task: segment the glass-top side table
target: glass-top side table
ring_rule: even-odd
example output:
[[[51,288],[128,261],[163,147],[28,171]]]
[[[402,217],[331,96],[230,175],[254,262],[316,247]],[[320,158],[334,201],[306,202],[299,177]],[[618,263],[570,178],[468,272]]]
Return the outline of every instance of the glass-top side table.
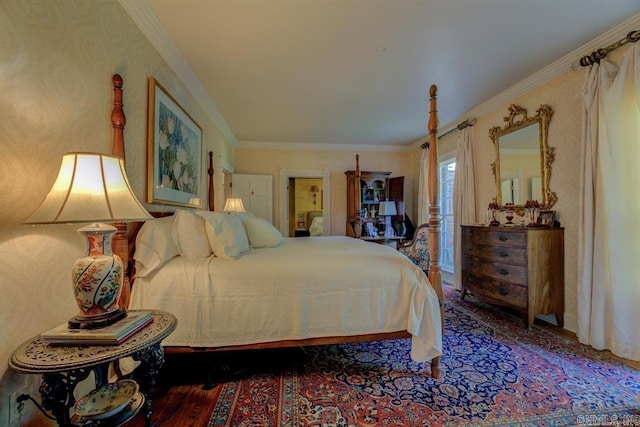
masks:
[[[104,385],[108,380],[108,370],[111,363],[125,357],[131,357],[141,363],[134,373],[144,397],[143,408],[147,426],[152,426],[151,393],[158,373],[164,362],[164,351],[160,342],[174,331],[177,325],[176,317],[166,312],[152,310],[154,321],[137,332],[120,345],[111,346],[101,345],[80,346],[68,345],[48,345],[39,334],[21,344],[13,353],[9,361],[10,368],[19,373],[32,374],[41,374],[43,379],[40,389],[43,407],[54,415],[60,427],[72,425],[70,410],[75,403],[74,390],[78,383],[87,378],[90,373],[94,371],[96,387]]]

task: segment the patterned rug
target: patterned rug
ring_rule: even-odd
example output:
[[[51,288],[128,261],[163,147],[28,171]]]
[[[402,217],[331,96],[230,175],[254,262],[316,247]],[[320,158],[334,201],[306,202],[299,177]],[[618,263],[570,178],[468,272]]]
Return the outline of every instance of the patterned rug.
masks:
[[[251,368],[218,385],[219,391],[208,426],[520,426],[598,426],[603,425],[640,426],[640,373],[591,349],[559,336],[538,325],[528,331],[520,318],[482,304],[461,301],[457,292],[447,289],[443,365],[444,379],[437,381],[428,376],[428,365],[423,366],[410,360],[410,339],[316,347],[271,353],[255,353]]]

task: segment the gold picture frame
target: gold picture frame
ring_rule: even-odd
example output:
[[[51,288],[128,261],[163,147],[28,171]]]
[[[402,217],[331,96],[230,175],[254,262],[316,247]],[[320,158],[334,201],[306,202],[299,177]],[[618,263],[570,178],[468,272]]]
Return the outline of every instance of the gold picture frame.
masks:
[[[202,208],[201,183],[203,134],[202,129],[180,104],[151,76],[148,81],[147,170],[147,203],[163,204],[196,208]]]

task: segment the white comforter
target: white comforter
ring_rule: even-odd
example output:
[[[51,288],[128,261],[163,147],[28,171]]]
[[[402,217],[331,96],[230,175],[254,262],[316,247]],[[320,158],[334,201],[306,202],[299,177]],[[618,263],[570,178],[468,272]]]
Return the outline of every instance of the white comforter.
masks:
[[[408,330],[413,336],[411,357],[417,361],[425,361],[442,354],[441,322],[438,299],[425,274],[400,253],[389,247],[342,236],[326,236],[307,238],[286,238],[275,248],[252,249],[236,260],[227,260],[213,256],[196,262],[177,256],[156,272],[134,281],[130,309],[160,309],[174,314],[178,320],[178,327],[162,344],[171,346],[211,347],[330,336],[343,336]]]

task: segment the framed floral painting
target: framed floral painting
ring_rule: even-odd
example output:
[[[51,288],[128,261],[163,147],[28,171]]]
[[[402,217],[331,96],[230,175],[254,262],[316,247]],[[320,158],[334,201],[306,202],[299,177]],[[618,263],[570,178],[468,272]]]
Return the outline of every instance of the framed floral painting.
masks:
[[[165,89],[151,76],[148,83],[148,98],[147,199],[148,203],[164,204],[197,208],[201,207],[201,175],[203,135],[202,129]]]

